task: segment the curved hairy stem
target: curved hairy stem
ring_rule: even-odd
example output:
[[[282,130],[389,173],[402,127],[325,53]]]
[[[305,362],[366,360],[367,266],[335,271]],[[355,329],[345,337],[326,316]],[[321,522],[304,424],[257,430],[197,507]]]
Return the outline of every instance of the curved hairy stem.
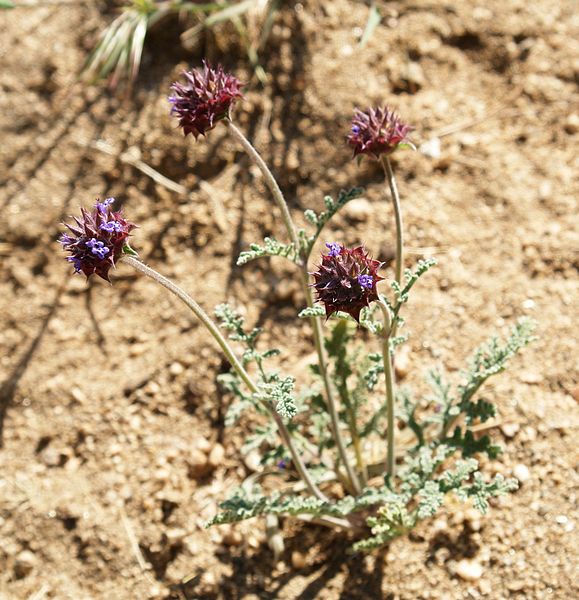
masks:
[[[308,307],[313,307],[313,300],[309,286],[307,266],[307,261],[302,255],[298,235],[283,194],[275,178],[263,159],[246,137],[231,121],[227,120],[225,122],[230,132],[242,146],[252,160],[258,167],[262,173],[276,203],[281,210],[282,216],[288,235],[296,250],[296,255],[301,267],[301,280]],[[331,419],[333,433],[340,457],[345,467],[353,490],[358,495],[361,491],[361,487],[356,473],[349,460],[339,426],[339,420],[337,404],[329,376],[323,343],[323,336],[321,322],[318,317],[311,317],[315,345],[318,356],[319,365],[326,393],[327,403]]]
[[[233,122],[226,120],[225,122],[230,132],[241,145],[252,160],[260,170],[265,179],[265,181],[273,196],[275,201],[279,208],[290,240],[294,245],[297,258],[300,254],[300,246],[296,228],[291,217],[287,203],[277,182],[267,165],[260,155],[249,141]]]
[[[389,158],[383,155],[381,159],[386,178],[388,182],[392,198],[396,229],[396,253],[395,276],[396,281],[401,285],[402,284],[403,264],[403,226],[400,199],[394,174]]]
[[[176,296],[190,309],[206,328],[218,344],[233,368],[252,393],[258,393],[258,388],[237,357],[226,339],[221,332],[219,328],[193,298],[171,281],[134,257],[124,255],[123,260],[135,269],[154,280]],[[288,430],[281,417],[269,403],[263,402],[264,406],[272,416],[278,428],[281,438],[289,450],[296,469],[312,494],[321,500],[327,501],[326,497],[319,489],[311,477],[307,468],[295,446]]]
[[[392,329],[392,322],[389,307],[381,300],[376,301],[382,310],[384,321],[382,345],[383,364],[385,377],[385,385],[387,412],[387,448],[386,471],[392,479],[395,475],[395,404],[394,381],[392,363],[392,356],[390,344],[390,337]]]

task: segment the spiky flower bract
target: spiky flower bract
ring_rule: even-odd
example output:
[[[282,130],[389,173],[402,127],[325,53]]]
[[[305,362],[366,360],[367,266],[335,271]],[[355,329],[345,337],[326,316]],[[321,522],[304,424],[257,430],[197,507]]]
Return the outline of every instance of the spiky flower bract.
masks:
[[[415,128],[402,122],[396,114],[386,106],[382,108],[370,108],[364,111],[356,109],[351,125],[351,131],[347,138],[348,143],[354,148],[354,156],[365,154],[378,158],[382,155],[388,155],[392,153],[399,147],[404,145],[413,146],[407,135]]]
[[[171,85],[173,95],[168,98],[172,105],[171,114],[175,114],[179,119],[179,124],[185,135],[192,134],[196,138],[210,130],[221,120],[229,118],[231,108],[235,101],[243,96],[240,90],[243,84],[234,76],[225,72],[221,66],[213,68],[204,60],[202,69],[182,72],[186,80],[184,84],[176,82]]]
[[[382,266],[381,262],[370,258],[362,246],[350,249],[333,242],[326,244],[329,250],[328,255],[322,255],[322,263],[315,272],[311,273],[316,281],[311,285],[316,289],[318,301],[324,304],[327,318],[339,310],[350,315],[359,322],[360,310],[379,298],[376,287],[378,282],[384,279],[377,274],[378,269]]]
[[[120,211],[113,211],[111,207],[115,198],[109,198],[101,202],[97,202],[91,212],[81,207],[81,217],[73,216],[74,224],[64,224],[68,229],[70,233],[63,233],[59,239],[65,251],[71,254],[65,259],[72,264],[77,274],[81,272],[88,278],[94,273],[109,282],[109,269],[115,266],[123,251],[131,230],[137,226],[125,220],[122,216]]]

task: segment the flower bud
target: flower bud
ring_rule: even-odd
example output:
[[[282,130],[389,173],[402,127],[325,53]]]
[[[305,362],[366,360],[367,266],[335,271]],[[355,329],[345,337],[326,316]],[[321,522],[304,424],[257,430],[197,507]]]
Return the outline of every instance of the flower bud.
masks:
[[[413,147],[412,142],[408,139],[408,135],[414,128],[402,122],[396,114],[387,107],[374,109],[370,108],[364,111],[356,109],[351,125],[351,131],[346,140],[354,149],[354,156],[365,154],[373,156],[378,159],[382,155],[388,155],[395,151],[398,147],[406,145]]]
[[[244,97],[239,89],[243,86],[236,77],[224,71],[221,66],[213,68],[204,61],[202,70],[196,69],[182,73],[186,80],[184,84],[176,82],[170,87],[174,94],[168,98],[172,106],[171,113],[179,117],[179,124],[185,135],[191,134],[196,138],[214,128],[217,122],[230,117],[230,109],[237,99]]]
[[[368,306],[370,302],[379,299],[376,287],[378,282],[384,279],[377,274],[377,270],[382,266],[381,262],[370,258],[362,246],[350,249],[333,242],[325,244],[329,250],[328,255],[322,255],[322,263],[316,272],[311,273],[316,281],[311,285],[316,289],[318,301],[324,304],[327,318],[335,312],[341,311],[349,314],[358,322],[361,308]]]
[[[70,232],[62,234],[59,240],[66,252],[71,254],[65,259],[72,264],[76,273],[84,273],[88,279],[91,275],[96,274],[110,282],[108,274],[110,268],[114,266],[122,254],[131,230],[137,226],[123,219],[120,211],[114,212],[111,207],[115,198],[108,198],[102,202],[98,202],[90,212],[82,208],[80,217],[72,217],[75,224],[64,224]]]

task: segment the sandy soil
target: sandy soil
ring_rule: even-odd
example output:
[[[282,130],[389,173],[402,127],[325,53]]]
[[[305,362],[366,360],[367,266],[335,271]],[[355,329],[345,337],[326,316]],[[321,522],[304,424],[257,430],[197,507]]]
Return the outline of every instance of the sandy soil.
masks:
[[[235,117],[277,172],[297,219],[305,207],[321,208],[323,195],[362,183],[368,192],[334,221],[334,238],[349,244],[364,242],[378,258],[392,252],[392,220],[380,171],[368,161],[357,167],[343,141],[353,107],[386,102],[395,104],[407,121],[415,124],[418,144],[439,136],[441,156],[404,153],[395,161],[404,206],[410,260],[436,255],[440,265],[420,283],[407,312],[411,346],[409,383],[418,385],[426,368],[439,363],[455,374],[473,347],[523,314],[539,319],[539,340],[484,392],[501,410],[493,433],[506,451],[487,471],[519,474],[524,480],[519,492],[496,503],[486,518],[455,506],[378,555],[348,556],[348,540],[322,529],[285,523],[286,551],[277,565],[266,545],[262,521],[206,530],[202,527],[218,503],[253,467],[238,454],[244,432],[224,430],[223,415],[228,402],[215,379],[227,367],[192,317],[162,290],[122,265],[114,275],[114,286],[71,276],[55,241],[61,220],[98,196],[115,195],[140,228],[133,243],[144,259],[186,287],[208,309],[225,300],[246,308],[247,320],[265,325],[270,341],[283,344],[288,364],[307,359],[312,349],[307,325],[292,318],[303,300],[289,270],[276,260],[235,268],[233,257],[249,243],[282,230],[263,183],[222,128],[198,144],[182,138],[168,115],[167,88],[183,67],[198,64],[204,53],[249,78],[242,51],[226,30],[191,55],[172,43],[180,28],[173,22],[150,38],[136,91],[130,102],[74,83],[89,46],[111,16],[101,4],[23,8],[0,14],[0,206],[0,398],[3,447],[0,451],[0,599],[87,599],[293,598],[346,599],[577,598],[578,448],[577,444],[579,381],[575,341],[578,289],[577,171],[579,18],[573,0],[408,2],[383,2],[385,18],[366,48],[357,48],[357,36],[367,17],[367,2],[287,2],[274,28],[263,63],[273,82],[265,91],[253,85]],[[191,197],[167,190],[121,159],[122,152],[138,152],[144,162],[187,188]],[[110,155],[94,146],[105,141]],[[481,572],[464,572],[465,563]]]

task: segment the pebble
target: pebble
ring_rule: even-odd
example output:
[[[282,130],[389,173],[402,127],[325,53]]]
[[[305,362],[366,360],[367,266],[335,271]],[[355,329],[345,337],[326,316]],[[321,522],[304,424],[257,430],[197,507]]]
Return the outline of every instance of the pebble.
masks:
[[[523,372],[520,376],[520,381],[527,384],[532,385],[540,384],[543,380],[543,376],[538,373],[530,371],[526,371],[528,372]]]
[[[225,451],[222,445],[218,443],[216,443],[211,450],[209,454],[208,461],[210,466],[215,468],[222,465],[225,455]]]
[[[492,590],[492,586],[490,582],[489,581],[485,579],[481,579],[478,583],[478,588],[480,592],[483,596],[489,595],[490,594]]]
[[[46,466],[51,467],[59,467],[63,465],[62,457],[60,452],[54,448],[48,447],[42,451],[40,456],[42,461]]]
[[[248,470],[252,472],[256,472],[260,470],[261,466],[261,459],[259,451],[255,450],[251,450],[243,459],[243,461]]]
[[[463,559],[457,563],[454,570],[457,575],[462,579],[466,581],[475,581],[479,579],[483,574],[483,570],[482,566],[479,562],[475,560],[471,560]]]
[[[205,438],[201,437],[196,440],[195,444],[197,449],[198,449],[208,455],[212,448],[212,444]]]
[[[518,592],[524,590],[526,586],[526,582],[523,580],[514,580],[514,581],[507,583],[507,589],[512,592]]]
[[[169,366],[169,371],[172,376],[177,376],[183,373],[185,369],[184,368],[182,364],[178,362],[174,362]]]
[[[567,117],[564,127],[565,131],[570,134],[576,134],[579,130],[579,114],[572,114]]]
[[[182,528],[169,528],[165,534],[169,543],[173,545],[181,544],[187,536],[187,531]]]
[[[343,210],[346,216],[352,220],[362,222],[367,221],[372,212],[372,207],[369,201],[365,198],[360,198],[353,200],[346,205]]]
[[[87,400],[87,398],[83,391],[80,388],[76,387],[72,387],[70,393],[71,393],[71,397],[76,401],[81,404],[86,404]]]
[[[506,423],[501,426],[501,430],[504,435],[508,438],[512,438],[517,434],[520,429],[520,425],[517,423]]]
[[[22,550],[16,557],[14,565],[14,573],[17,579],[20,579],[28,575],[34,568],[36,564],[37,560],[35,555],[29,550]]]
[[[522,484],[526,483],[531,478],[531,474],[527,466],[521,463],[519,463],[514,467],[513,472],[513,476]]]
[[[293,551],[291,555],[291,563],[293,568],[298,569],[303,569],[306,565],[306,561],[305,557],[302,553],[297,551]]]
[[[207,474],[211,470],[211,466],[209,463],[207,455],[199,449],[193,449],[187,460],[189,475],[194,478],[201,477]]]
[[[441,158],[441,143],[440,138],[434,137],[421,144],[419,148],[419,151],[426,156],[430,158],[437,159]]]
[[[399,351],[396,356],[395,361],[395,372],[396,376],[400,379],[404,379],[408,374],[410,370],[410,346],[404,345]]]
[[[242,533],[236,530],[231,530],[223,534],[222,539],[222,543],[226,546],[238,546],[242,544],[243,538]]]

